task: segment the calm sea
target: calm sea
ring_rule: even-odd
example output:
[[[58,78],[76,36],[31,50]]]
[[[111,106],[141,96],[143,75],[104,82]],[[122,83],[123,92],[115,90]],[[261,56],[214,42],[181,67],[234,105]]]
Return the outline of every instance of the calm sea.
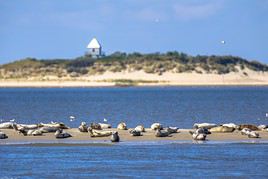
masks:
[[[72,127],[78,127],[81,121],[92,122],[102,122],[105,117],[114,127],[121,121],[125,121],[129,127],[134,127],[138,124],[144,124],[147,128],[154,122],[160,122],[166,125],[173,125],[182,128],[191,128],[194,122],[202,122],[225,123],[229,122],[240,123],[252,123],[256,124],[268,122],[266,115],[268,112],[268,87],[156,87],[136,88],[131,88],[0,88],[0,119],[5,120],[9,120],[15,118],[18,123],[32,123],[56,121],[60,121],[65,123]],[[70,122],[69,117],[71,115],[76,117],[76,121]]]
[[[131,127],[141,123],[148,127],[154,122],[160,122],[166,125],[171,125],[189,129],[196,122],[204,122],[223,123],[227,122],[242,123],[267,124],[268,120],[266,116],[268,112],[268,87],[154,87],[138,88],[129,88],[0,88],[0,119],[5,120],[15,119],[18,123],[32,123],[56,121],[62,121],[73,127],[77,127],[81,121],[93,122],[101,122],[105,118],[114,125],[123,120]],[[135,177],[164,178],[190,177],[205,178],[219,177],[258,178],[268,178],[268,143],[257,144],[236,142],[232,143],[223,142],[219,143],[210,142],[201,144],[196,144],[189,142],[181,142],[177,141],[169,142],[162,142],[124,142],[114,145],[107,144],[73,145],[52,146],[48,145],[0,145],[0,178],[87,178],[91,177],[98,178],[131,178]],[[76,116],[76,120],[71,123],[69,119],[70,115]]]

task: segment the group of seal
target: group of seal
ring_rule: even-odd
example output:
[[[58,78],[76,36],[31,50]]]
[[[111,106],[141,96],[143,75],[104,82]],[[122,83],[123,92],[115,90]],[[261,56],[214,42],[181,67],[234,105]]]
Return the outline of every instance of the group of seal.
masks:
[[[42,133],[51,133],[55,132],[60,129],[68,129],[70,128],[63,123],[51,122],[52,123],[29,124],[18,124],[14,122],[5,122],[0,124],[0,128],[3,129],[13,129],[19,133],[25,136],[40,136],[44,134]]]
[[[255,132],[260,130],[264,131],[268,131],[268,125],[260,125],[258,126],[250,124],[243,124],[237,125],[233,123],[223,124],[219,125],[212,123],[197,123],[192,127],[196,129],[196,131],[192,132],[191,130],[190,133],[192,136],[194,140],[205,140],[207,134],[203,131],[205,130],[209,131],[211,133],[220,133],[233,132],[236,130],[241,131],[241,134],[244,135],[248,136],[250,138],[259,138],[259,133]],[[203,129],[201,131],[201,133],[199,129]]]
[[[155,136],[158,137],[170,137],[172,133],[178,133],[179,131],[178,132],[179,128],[177,127],[166,127],[165,129],[161,123],[153,123],[151,126],[151,130],[154,130],[155,132]]]
[[[189,131],[189,132],[194,140],[206,140],[207,136],[212,133],[230,133],[236,131],[240,131],[241,134],[249,137],[250,138],[260,138],[259,134],[255,131],[268,131],[268,125],[261,125],[257,126],[252,124],[243,124],[237,125],[233,123],[228,123],[219,125],[212,123],[195,123],[193,126],[194,130]],[[63,129],[68,129],[70,128],[63,123],[59,122],[44,123],[36,124],[18,124],[14,122],[5,122],[0,124],[0,129],[13,129],[19,133],[28,136],[39,136],[44,134],[42,133],[55,133],[55,137],[60,139],[65,138],[72,137],[72,135],[68,133],[63,131]],[[89,124],[88,126],[86,122],[82,122],[78,129],[81,132],[87,132],[92,137],[104,137],[111,136],[111,141],[116,142],[120,141],[119,132],[115,131],[103,130],[111,128],[111,125],[106,123],[93,123],[95,122]],[[150,127],[152,131],[155,131],[155,137],[170,137],[172,133],[179,133],[179,127],[165,127],[160,123],[153,123]],[[145,127],[142,125],[138,125],[134,129],[129,130],[130,136],[142,136],[145,131]],[[127,126],[125,122],[120,122],[117,126],[117,130],[128,130]],[[4,139],[8,137],[4,132],[0,132],[0,139]]]

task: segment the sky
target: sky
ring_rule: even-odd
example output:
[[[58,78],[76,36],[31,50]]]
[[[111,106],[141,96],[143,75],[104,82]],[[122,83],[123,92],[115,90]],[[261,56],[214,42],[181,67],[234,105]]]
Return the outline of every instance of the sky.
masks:
[[[28,57],[32,57],[42,59],[65,58],[74,58],[85,54],[87,45],[93,37],[97,38],[101,44],[106,54],[110,54],[116,51],[148,53],[158,52],[177,51],[186,53],[192,55],[228,55],[239,56],[251,60],[257,60],[262,62],[268,64],[268,0],[163,0],[67,0],[44,0],[40,1],[32,0],[0,0],[0,64],[6,63]]]

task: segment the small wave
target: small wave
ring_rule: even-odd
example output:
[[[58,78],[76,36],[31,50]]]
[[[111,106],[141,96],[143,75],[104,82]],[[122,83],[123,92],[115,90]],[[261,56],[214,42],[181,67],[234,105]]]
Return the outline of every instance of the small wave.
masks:
[[[37,141],[5,141],[7,142],[2,141],[1,140],[0,145],[5,145],[18,146],[22,145],[37,146],[115,146],[113,145],[122,146],[134,146],[145,145],[150,146],[157,145],[168,145],[181,144],[202,145],[211,145],[230,144],[268,144],[268,140],[247,140],[219,141],[212,141],[208,140],[204,141],[179,140],[165,140],[157,141],[159,140],[151,141],[122,141],[118,143],[113,143],[107,140],[84,141],[71,140],[65,141],[44,140],[46,141],[35,140]]]

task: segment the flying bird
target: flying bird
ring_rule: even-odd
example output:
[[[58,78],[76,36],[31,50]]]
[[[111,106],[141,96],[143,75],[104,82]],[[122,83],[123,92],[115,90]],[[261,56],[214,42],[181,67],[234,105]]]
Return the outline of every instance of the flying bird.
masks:
[[[105,122],[107,122],[107,119],[105,118],[102,120]]]
[[[223,40],[222,39],[221,44],[225,44],[227,42]]]

